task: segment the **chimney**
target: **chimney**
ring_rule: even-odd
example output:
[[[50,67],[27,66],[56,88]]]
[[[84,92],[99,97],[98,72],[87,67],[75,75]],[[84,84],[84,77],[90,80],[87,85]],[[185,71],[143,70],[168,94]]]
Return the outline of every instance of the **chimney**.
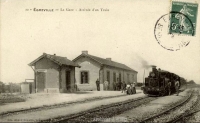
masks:
[[[56,56],[56,54],[53,55]]]
[[[152,65],[152,71],[156,71],[156,66],[154,65]]]
[[[105,59],[111,61],[111,58],[107,58]]]
[[[82,54],[86,54],[87,56],[88,52],[86,49],[86,51],[82,51]]]

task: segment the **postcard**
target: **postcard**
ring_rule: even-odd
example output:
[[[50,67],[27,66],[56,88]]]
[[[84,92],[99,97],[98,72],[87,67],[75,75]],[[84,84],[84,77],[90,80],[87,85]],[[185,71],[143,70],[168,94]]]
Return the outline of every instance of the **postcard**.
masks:
[[[200,85],[200,7],[199,9],[200,0],[108,0],[14,0],[1,0],[0,5],[0,103],[0,122],[200,122],[200,103],[199,99]]]

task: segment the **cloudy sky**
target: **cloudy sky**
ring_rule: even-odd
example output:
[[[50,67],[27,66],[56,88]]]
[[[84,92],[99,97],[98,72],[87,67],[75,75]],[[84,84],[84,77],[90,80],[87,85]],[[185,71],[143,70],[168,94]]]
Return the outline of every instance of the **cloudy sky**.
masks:
[[[138,81],[143,82],[144,64],[155,65],[162,69],[168,70],[177,74],[189,80],[193,80],[200,84],[200,19],[199,15],[197,17],[197,27],[195,36],[185,36],[190,42],[189,46],[181,48],[179,51],[170,51],[165,49],[159,45],[154,36],[154,28],[157,20],[163,15],[169,13],[171,4],[170,4],[169,0],[162,1],[158,0],[147,1],[149,0],[123,0],[103,0],[99,1],[95,0],[85,0],[81,1],[71,0],[19,0],[15,1],[11,0],[1,0],[1,18],[0,57],[0,80],[4,82],[22,82],[26,79],[33,79],[33,70],[27,65],[32,61],[44,53],[53,54],[66,57],[71,60],[80,55],[82,50],[88,50],[89,54],[104,58],[111,57],[113,61],[123,63],[138,71]],[[53,12],[25,11],[27,9],[54,9]],[[74,11],[61,11],[60,8],[65,9],[74,9]],[[90,11],[79,11],[79,9],[90,9]],[[175,41],[184,37],[176,36]],[[146,69],[145,76],[148,76],[148,69]],[[101,8],[109,10],[110,11],[101,11]],[[92,11],[92,9],[97,9],[100,11]],[[55,11],[57,8],[59,11]],[[198,14],[200,14],[199,9]]]

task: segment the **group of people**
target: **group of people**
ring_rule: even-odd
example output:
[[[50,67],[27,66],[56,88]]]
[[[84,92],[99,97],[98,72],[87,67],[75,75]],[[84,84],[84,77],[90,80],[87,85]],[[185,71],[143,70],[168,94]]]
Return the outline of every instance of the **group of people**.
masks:
[[[177,96],[179,95],[179,90],[180,84],[177,78],[175,81],[175,88]],[[169,90],[169,96],[171,93],[171,89],[172,83],[170,82],[168,82],[168,90],[169,88],[168,92]]]
[[[120,91],[121,89],[122,93],[133,94],[137,93],[136,92],[135,85],[136,87],[135,83],[136,84],[135,82],[131,83],[130,82],[126,84],[125,81],[121,82],[120,82],[116,81],[118,82],[113,82],[113,90],[116,91]],[[105,83],[104,84],[105,90],[108,90],[109,88],[109,82],[107,80],[103,82]],[[98,78],[96,81],[97,91],[100,91],[100,82]]]

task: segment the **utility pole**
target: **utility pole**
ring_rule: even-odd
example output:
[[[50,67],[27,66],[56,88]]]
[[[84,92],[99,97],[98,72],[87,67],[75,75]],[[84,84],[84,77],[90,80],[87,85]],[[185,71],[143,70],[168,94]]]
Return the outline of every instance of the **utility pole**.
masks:
[[[143,86],[144,84],[144,80],[145,74],[145,70],[144,68],[143,80]]]

